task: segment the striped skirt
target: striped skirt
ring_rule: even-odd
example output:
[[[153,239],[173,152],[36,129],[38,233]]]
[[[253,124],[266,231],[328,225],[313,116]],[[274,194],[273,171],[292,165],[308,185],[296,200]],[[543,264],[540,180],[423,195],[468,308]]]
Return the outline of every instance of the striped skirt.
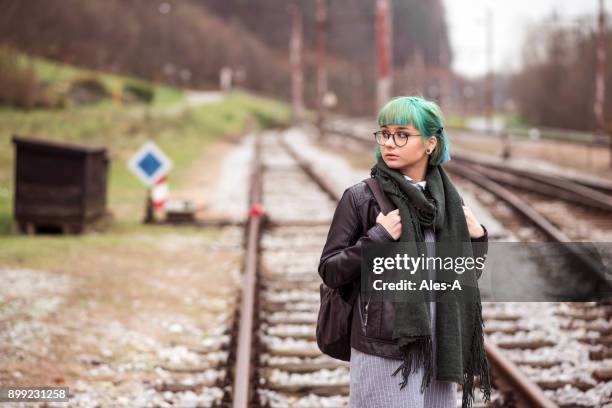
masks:
[[[351,348],[350,371],[350,387],[349,394],[350,408],[454,408],[458,406],[457,395],[457,384],[453,382],[445,382],[435,380],[436,355],[435,326],[432,325],[432,346],[434,358],[434,377],[424,393],[420,392],[421,381],[424,373],[422,367],[416,372],[412,372],[408,378],[408,384],[400,391],[401,373],[391,376],[402,362],[398,360],[367,354]],[[432,322],[435,322],[435,303],[430,301]]]

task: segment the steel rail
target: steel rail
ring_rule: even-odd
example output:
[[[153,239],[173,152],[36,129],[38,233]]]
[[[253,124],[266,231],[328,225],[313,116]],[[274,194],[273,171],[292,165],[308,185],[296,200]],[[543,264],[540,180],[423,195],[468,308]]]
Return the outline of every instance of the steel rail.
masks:
[[[262,228],[262,216],[255,214],[251,211],[248,218],[246,234],[246,254],[243,267],[245,272],[241,298],[240,319],[234,371],[233,394],[233,408],[250,408],[253,396],[252,382],[254,366],[252,362],[253,352],[254,331],[256,316],[255,316],[257,304],[256,294],[259,264],[260,239]],[[263,180],[262,171],[260,134],[256,138],[250,179],[249,208],[262,203]]]
[[[487,353],[488,359],[495,373],[498,373],[501,377],[499,382],[505,383],[513,389],[517,389],[521,390],[521,394],[517,396],[525,406],[533,408],[558,408],[558,405],[548,399],[541,388],[526,377],[511,360],[505,357],[498,347],[492,342],[485,338],[485,349]]]

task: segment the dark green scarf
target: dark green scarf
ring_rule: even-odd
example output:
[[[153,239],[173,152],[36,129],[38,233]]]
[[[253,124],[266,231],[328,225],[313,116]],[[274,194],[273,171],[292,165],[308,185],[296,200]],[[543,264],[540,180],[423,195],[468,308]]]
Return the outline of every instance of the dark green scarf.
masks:
[[[423,228],[433,228],[436,235],[436,257],[473,257],[472,248],[470,239],[460,196],[442,166],[429,166],[426,178],[427,196],[417,187],[409,182],[399,171],[389,168],[380,157],[371,171],[371,176],[376,178],[382,189],[399,210],[402,223],[401,242],[405,243],[408,256],[415,256],[425,253]],[[486,400],[490,399],[491,385],[489,375],[489,366],[484,349],[483,326],[480,297],[477,287],[477,277],[472,269],[460,275],[453,273],[444,275],[445,279],[438,273],[437,281],[451,281],[460,277],[461,286],[472,288],[471,302],[464,298],[456,302],[443,301],[437,303],[436,326],[437,352],[437,379],[443,381],[453,381],[463,384],[463,408],[471,407],[474,399],[474,377],[479,376],[480,388]],[[402,372],[401,389],[407,384],[409,374],[416,371],[419,365],[423,365],[425,373],[421,385],[421,392],[431,383],[433,372],[431,326],[429,305],[427,301],[418,302],[412,301],[394,303],[396,311],[393,338],[398,340],[398,345],[405,359],[393,375]],[[428,277],[420,277],[417,273],[417,282]],[[456,245],[439,245],[442,243],[456,243]],[[449,296],[464,296],[455,294],[451,291]]]

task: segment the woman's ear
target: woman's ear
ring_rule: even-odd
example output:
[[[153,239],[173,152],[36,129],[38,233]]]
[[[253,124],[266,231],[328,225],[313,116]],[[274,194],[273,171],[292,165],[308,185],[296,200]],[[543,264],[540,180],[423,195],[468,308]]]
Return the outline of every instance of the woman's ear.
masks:
[[[430,137],[426,143],[426,150],[427,154],[431,154],[435,149],[437,145],[437,138],[435,137]]]

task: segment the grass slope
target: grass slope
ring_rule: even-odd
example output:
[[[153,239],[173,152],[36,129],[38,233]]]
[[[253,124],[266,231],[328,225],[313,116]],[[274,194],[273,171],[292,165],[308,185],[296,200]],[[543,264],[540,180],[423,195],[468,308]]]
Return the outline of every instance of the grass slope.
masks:
[[[116,219],[114,229],[135,228],[141,218],[145,187],[127,170],[127,160],[146,140],[154,140],[173,160],[174,168],[170,176],[174,186],[180,186],[181,177],[192,162],[198,158],[210,144],[228,135],[239,135],[250,125],[264,127],[288,121],[289,115],[288,107],[280,102],[239,91],[230,92],[219,102],[189,108],[181,91],[163,87],[161,93],[162,97],[150,107],[139,105],[119,106],[109,102],[87,107],[72,107],[62,110],[33,110],[28,112],[10,109],[0,110],[0,145],[4,146],[0,151],[0,235],[8,235],[12,221],[14,148],[10,140],[14,134],[68,142],[105,146],[111,158],[108,204]],[[56,66],[50,63],[37,63],[36,67],[46,78],[51,78],[51,70],[61,79],[84,74],[79,69],[66,66]],[[110,76],[105,81],[120,81],[122,77]]]

